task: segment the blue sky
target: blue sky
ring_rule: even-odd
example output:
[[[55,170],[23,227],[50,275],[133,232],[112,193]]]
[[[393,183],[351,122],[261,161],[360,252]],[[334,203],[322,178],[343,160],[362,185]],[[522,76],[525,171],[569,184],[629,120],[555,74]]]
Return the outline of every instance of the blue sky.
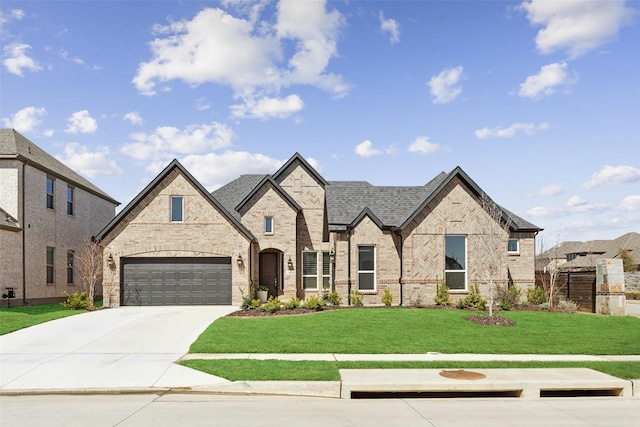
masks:
[[[2,48],[0,126],[13,128],[93,182],[125,205],[175,157],[179,160],[211,191],[245,173],[272,173],[295,152],[301,152],[327,180],[365,180],[377,185],[423,185],[440,172],[460,166],[497,202],[546,230],[541,234],[547,247],[564,240],[610,239],[640,228],[640,3],[619,1],[269,1],[3,1],[0,7]]]

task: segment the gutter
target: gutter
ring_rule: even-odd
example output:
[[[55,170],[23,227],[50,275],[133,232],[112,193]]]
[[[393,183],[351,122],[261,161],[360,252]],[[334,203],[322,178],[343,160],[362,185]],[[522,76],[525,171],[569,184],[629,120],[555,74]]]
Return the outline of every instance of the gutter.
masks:
[[[347,228],[348,246],[348,257],[347,255],[348,263],[348,277],[347,281],[348,287],[348,296],[347,294],[348,306],[352,305],[351,304],[351,289],[352,285],[351,276],[351,238],[352,228],[348,227],[350,228]]]
[[[399,264],[400,270],[399,281],[400,299],[399,306],[403,306],[403,239],[401,230],[397,229],[393,231],[399,237]]]
[[[26,221],[25,198],[25,189],[26,185],[25,178],[25,171],[27,163],[26,164],[26,160],[22,165],[22,200],[21,204],[22,216],[22,295],[23,305],[27,305],[26,294],[26,237],[27,225]]]

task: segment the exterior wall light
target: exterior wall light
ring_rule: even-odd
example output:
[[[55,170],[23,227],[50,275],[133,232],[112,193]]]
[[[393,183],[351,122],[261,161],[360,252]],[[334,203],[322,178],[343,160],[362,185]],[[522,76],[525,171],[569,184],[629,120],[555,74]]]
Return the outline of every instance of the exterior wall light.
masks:
[[[331,263],[335,263],[335,252],[333,248],[332,248],[329,254],[329,258]]]
[[[288,269],[293,271],[294,267],[291,257],[289,257],[288,262]]]
[[[238,253],[237,262],[238,267],[242,267],[243,263],[243,259],[240,253],[239,255]]]
[[[110,264],[114,264],[114,259],[111,253],[110,253],[107,258],[107,262]]]

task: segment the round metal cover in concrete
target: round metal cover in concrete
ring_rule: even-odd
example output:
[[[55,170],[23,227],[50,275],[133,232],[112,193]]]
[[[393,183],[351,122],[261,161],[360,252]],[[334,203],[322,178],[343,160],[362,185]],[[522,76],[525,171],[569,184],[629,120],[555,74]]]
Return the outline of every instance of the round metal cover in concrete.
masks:
[[[444,370],[446,371],[441,371],[439,375],[446,378],[460,380],[480,380],[486,378],[484,374],[476,372],[469,371],[463,370]]]

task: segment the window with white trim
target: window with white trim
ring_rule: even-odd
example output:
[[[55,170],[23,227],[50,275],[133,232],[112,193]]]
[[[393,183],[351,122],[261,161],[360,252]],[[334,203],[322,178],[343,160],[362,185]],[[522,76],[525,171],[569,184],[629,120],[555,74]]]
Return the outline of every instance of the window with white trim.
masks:
[[[54,248],[52,247],[47,247],[46,250],[46,283],[50,283],[48,284],[54,283]]]
[[[329,288],[330,286],[330,253],[327,251],[323,251],[322,254],[322,281],[323,289],[325,288]]]
[[[508,241],[508,246],[507,251],[512,254],[519,253],[519,239],[515,238],[509,238]]]
[[[264,219],[264,233],[267,234],[272,234],[274,233],[274,229],[273,218],[272,216],[265,216]]]
[[[184,212],[183,196],[171,196],[171,222],[183,222],[183,210]]]
[[[303,252],[303,290],[313,290],[318,289],[318,273],[317,256],[317,252]]]
[[[454,235],[447,235],[445,238],[445,283],[448,288],[454,290],[467,290],[467,241],[466,236]]]
[[[54,209],[54,179],[52,178],[47,177],[46,180],[46,207],[49,209]]]
[[[363,291],[376,291],[375,268],[375,246],[371,245],[358,246],[358,290]]]

